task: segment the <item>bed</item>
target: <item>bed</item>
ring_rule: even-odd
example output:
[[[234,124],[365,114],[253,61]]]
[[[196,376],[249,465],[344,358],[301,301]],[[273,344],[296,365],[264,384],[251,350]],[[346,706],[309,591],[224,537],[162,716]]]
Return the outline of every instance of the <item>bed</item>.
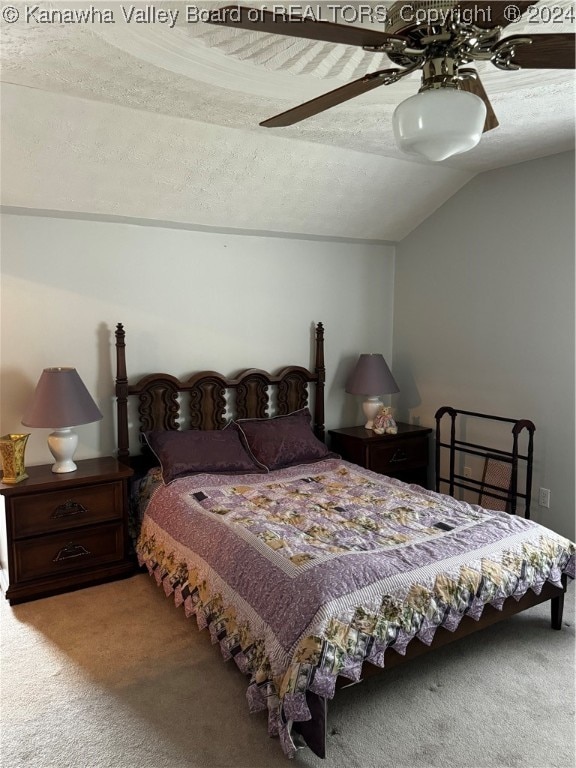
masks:
[[[213,642],[246,674],[249,710],[268,710],[268,733],[277,735],[288,758],[304,743],[322,758],[326,753],[327,702],[341,689],[544,601],[551,601],[552,628],[561,629],[564,591],[575,570],[574,544],[530,520],[503,512],[487,510],[417,486],[410,486],[343,461],[324,445],[324,329],[320,322],[314,329],[312,368],[291,365],[274,374],[249,368],[231,379],[211,370],[198,373],[183,381],[167,373],[152,373],[131,384],[126,374],[125,331],[120,323],[116,330],[117,374],[118,456],[136,470],[134,487],[136,552],[140,563],[172,599],[209,632]],[[130,434],[130,422],[136,423],[137,440]]]

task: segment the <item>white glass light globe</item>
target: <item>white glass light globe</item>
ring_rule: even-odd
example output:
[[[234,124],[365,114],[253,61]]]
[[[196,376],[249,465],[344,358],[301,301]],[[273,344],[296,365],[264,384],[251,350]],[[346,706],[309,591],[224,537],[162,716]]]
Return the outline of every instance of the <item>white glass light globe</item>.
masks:
[[[420,92],[398,105],[393,115],[393,128],[398,146],[404,152],[423,156],[432,161],[441,161],[453,155],[468,151],[477,145],[482,135],[486,114],[486,106],[483,100],[474,94],[452,88],[438,88]]]

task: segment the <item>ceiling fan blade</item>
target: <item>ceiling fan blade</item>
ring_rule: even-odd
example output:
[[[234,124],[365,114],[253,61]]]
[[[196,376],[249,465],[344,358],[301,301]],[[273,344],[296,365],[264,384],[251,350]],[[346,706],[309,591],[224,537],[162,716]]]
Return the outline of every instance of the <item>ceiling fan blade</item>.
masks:
[[[471,22],[482,29],[489,29],[499,26],[504,27],[519,20],[520,16],[531,6],[536,5],[537,0],[514,0],[513,4],[499,0],[472,0],[456,3],[456,9],[462,13],[471,14]]]
[[[275,12],[235,5],[230,5],[211,12],[207,23],[254,31],[349,45],[364,46],[379,46],[391,40],[395,40],[408,42],[407,38],[396,35],[391,35],[377,29],[371,29],[295,16],[291,16],[286,13]]]
[[[487,94],[479,77],[477,76],[463,79],[460,84],[461,90],[471,93],[480,97],[485,103],[487,110],[483,132],[487,132],[499,126],[499,122]],[[465,70],[460,70],[461,74],[465,74]]]
[[[402,73],[402,70],[390,69],[367,74],[363,77],[277,115],[260,123],[264,127],[282,127],[294,124],[378,87],[395,81],[394,75]]]
[[[549,34],[537,34],[515,35],[504,38],[498,45],[510,45],[516,39],[530,38],[532,42],[528,44],[517,44],[510,62],[522,68],[545,69],[575,69],[575,45],[576,35],[572,33],[551,33]]]

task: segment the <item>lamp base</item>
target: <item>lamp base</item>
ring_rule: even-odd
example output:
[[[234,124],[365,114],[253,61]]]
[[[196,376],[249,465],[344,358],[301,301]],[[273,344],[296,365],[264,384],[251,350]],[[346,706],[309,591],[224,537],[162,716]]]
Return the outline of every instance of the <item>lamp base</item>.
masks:
[[[378,411],[382,404],[380,398],[376,396],[368,397],[363,401],[362,407],[364,414],[367,420],[364,426],[366,429],[373,430],[373,421]]]
[[[70,428],[64,428],[53,431],[48,437],[48,446],[55,460],[56,460],[52,468],[52,473],[66,473],[75,471],[77,467],[73,460],[73,457],[77,447],[78,441],[78,435]]]

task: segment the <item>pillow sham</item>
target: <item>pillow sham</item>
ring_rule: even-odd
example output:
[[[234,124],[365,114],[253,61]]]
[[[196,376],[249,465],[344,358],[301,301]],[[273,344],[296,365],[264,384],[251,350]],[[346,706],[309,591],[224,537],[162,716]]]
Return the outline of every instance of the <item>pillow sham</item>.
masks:
[[[145,434],[146,441],[160,463],[163,481],[167,485],[179,478],[190,475],[202,473],[243,474],[266,473],[268,469],[256,460],[251,453],[243,435],[235,429],[230,429],[229,425],[221,430],[173,430],[149,432]]]
[[[338,455],[330,451],[314,434],[311,427],[311,413],[305,408],[284,416],[260,419],[240,419],[233,422],[243,433],[250,450],[256,461],[266,466],[269,471],[299,464],[310,463]]]

